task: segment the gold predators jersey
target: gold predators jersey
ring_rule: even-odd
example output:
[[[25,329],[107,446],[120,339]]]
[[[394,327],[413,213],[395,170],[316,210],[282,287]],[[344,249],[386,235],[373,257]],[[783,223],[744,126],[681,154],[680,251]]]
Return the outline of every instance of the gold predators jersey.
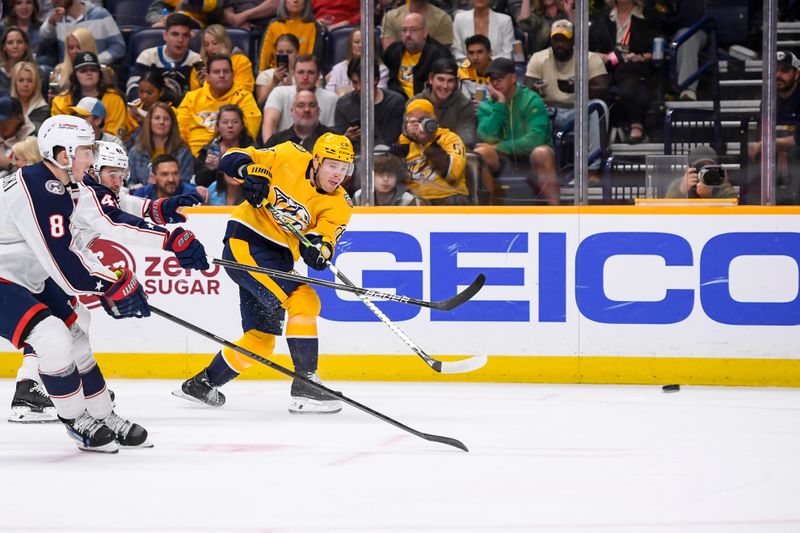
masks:
[[[352,213],[352,201],[344,189],[340,187],[328,194],[318,191],[310,179],[312,154],[294,142],[285,142],[268,149],[244,148],[234,148],[225,153],[225,158],[246,155],[255,163],[269,168],[272,175],[271,187],[267,201],[273,205],[303,233],[319,235],[333,246],[344,232]],[[290,248],[296,261],[299,257],[299,241],[290,233],[283,229],[266,208],[254,208],[249,202],[244,202],[234,209],[231,219],[237,221],[271,241]]]

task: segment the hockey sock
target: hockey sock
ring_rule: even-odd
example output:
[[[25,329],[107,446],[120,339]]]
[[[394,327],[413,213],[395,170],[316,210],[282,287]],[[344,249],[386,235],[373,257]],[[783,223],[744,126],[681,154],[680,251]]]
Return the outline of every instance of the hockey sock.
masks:
[[[83,386],[84,397],[86,398],[86,407],[89,413],[96,419],[104,419],[112,412],[112,402],[106,386],[106,383],[98,365],[94,364],[87,372],[80,374],[81,379]]]
[[[74,419],[81,415],[85,410],[84,398],[82,392],[82,387],[81,378],[76,367],[72,364],[68,369],[55,375],[41,373],[39,374],[41,381],[51,398],[59,416],[66,419]]]
[[[221,350],[220,350],[206,369],[209,382],[213,387],[219,387],[232,380],[240,374],[230,366],[226,361]]]
[[[264,357],[271,355],[274,349],[275,339],[274,335],[255,330],[248,330],[242,337],[234,343],[239,346]],[[253,360],[246,356],[238,352],[227,347],[224,347],[221,352],[224,359],[228,366],[236,372],[240,373],[254,364]]]
[[[295,373],[309,373],[317,371],[318,361],[318,338],[286,338],[294,366]]]
[[[18,370],[16,378],[16,383],[27,379],[39,382],[40,380],[38,369],[38,357],[32,347],[26,344],[24,347],[22,364]]]

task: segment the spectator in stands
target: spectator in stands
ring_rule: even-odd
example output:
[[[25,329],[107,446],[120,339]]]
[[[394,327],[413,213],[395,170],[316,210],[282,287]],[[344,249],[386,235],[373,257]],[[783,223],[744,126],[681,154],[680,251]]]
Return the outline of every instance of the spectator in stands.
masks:
[[[317,21],[329,32],[342,27],[359,25],[361,20],[360,13],[360,4],[359,0],[339,0],[335,1],[327,0],[312,0],[312,6],[314,15]]]
[[[50,106],[44,99],[41,92],[41,82],[38,69],[33,63],[24,61],[16,64],[12,70],[11,87],[11,95],[19,100],[26,116],[34,125],[37,131],[44,120],[50,116]]]
[[[325,126],[330,127],[334,126],[335,109],[337,98],[334,93],[317,87],[320,77],[320,68],[317,59],[310,55],[300,55],[297,60],[295,67],[295,85],[277,87],[270,94],[265,104],[262,128],[262,138],[264,142],[275,133],[289,128],[293,122],[290,111],[297,91],[306,90],[314,92],[320,109],[320,122]]]
[[[41,40],[41,34],[40,29],[42,22],[40,18],[40,12],[38,0],[10,0],[7,13],[0,24],[0,35],[4,34],[8,28],[17,27],[24,31],[28,38],[31,50],[36,53],[39,47]]]
[[[121,95],[115,88],[107,86],[106,82],[101,79],[100,66],[96,55],[91,52],[80,52],[74,59],[73,70],[69,78],[69,87],[67,91],[53,98],[51,110],[51,115],[69,114],[68,108],[75,105],[84,97],[94,97],[102,101],[107,111],[105,127],[106,131],[123,139],[127,137],[126,127],[127,113],[125,103]]]
[[[674,40],[676,39],[705,15],[705,2],[694,0],[647,0],[648,14],[652,12],[654,16],[654,22],[659,23],[663,32]],[[698,31],[679,47],[677,58],[678,83],[681,83],[698,70],[698,60],[699,54],[705,47],[709,38],[705,31]],[[697,80],[681,92],[679,96],[681,100],[697,100]]]
[[[438,123],[440,127],[449,129],[458,135],[467,147],[471,147],[477,142],[475,109],[471,100],[457,90],[458,84],[457,74],[458,66],[454,59],[442,58],[433,63],[426,88],[413,99],[423,98],[433,103]]]
[[[717,155],[713,148],[707,145],[698,145],[691,150],[688,156],[689,166],[682,177],[677,179],[671,183],[666,193],[666,198],[736,198],[737,194],[728,180],[725,171],[720,169]],[[707,169],[711,166],[712,173],[705,176],[711,176],[711,183],[707,183],[710,177],[700,178],[700,174],[703,169]]]
[[[255,30],[261,35],[269,23],[270,19],[275,16],[278,8],[279,0],[224,0],[223,18],[226,25],[230,27],[236,27],[251,31]]]
[[[325,126],[321,125],[319,120],[320,112],[315,93],[308,90],[298,90],[296,94],[290,111],[293,122],[290,127],[271,136],[264,144],[266,149],[287,141],[291,141],[303,147],[310,152],[313,151],[314,144],[319,137],[332,130]]]
[[[163,36],[165,44],[149,48],[139,54],[133,67],[126,88],[126,97],[128,101],[134,101],[138,96],[138,83],[142,72],[147,69],[161,69],[170,99],[175,106],[180,103],[185,94],[189,89],[189,81],[192,67],[201,60],[200,54],[188,49],[191,37],[192,19],[181,13],[173,13],[167,17],[166,26]]]
[[[223,2],[216,0],[154,0],[150,6],[145,17],[153,28],[165,27],[169,16],[173,14],[179,14],[186,15],[191,20],[193,29],[202,29],[208,25],[223,22]]]
[[[458,76],[463,94],[472,101],[475,106],[488,96],[488,91],[487,87],[489,83],[488,69],[492,59],[491,45],[489,39],[482,35],[475,35],[466,39],[465,44],[468,58],[462,62],[458,72]]]
[[[274,54],[276,41],[279,36],[288,33],[296,35],[300,44],[299,55],[312,54],[318,58],[324,57],[324,41],[322,27],[315,21],[312,10],[311,0],[280,0],[277,12],[277,19],[269,24],[263,38],[259,66],[259,72],[269,67],[276,67],[276,59]]]
[[[504,57],[512,59],[514,40],[513,22],[510,16],[495,11],[490,8],[490,0],[472,0],[473,9],[456,12],[453,24],[453,40],[452,49],[455,59],[461,63],[467,56],[465,40],[474,35],[484,35],[491,41],[491,49],[494,50],[495,57]]]
[[[634,0],[612,0],[613,9],[598,14],[592,22],[590,31],[593,43],[590,47],[593,51],[601,53],[605,65],[619,91],[615,113],[619,115],[618,123],[626,126],[628,130],[627,140],[631,144],[638,144],[644,140],[644,120],[648,102],[647,87],[645,81],[651,72],[652,48],[654,35],[645,19],[642,11]]]
[[[777,203],[800,204],[800,172],[797,165],[800,160],[800,102],[800,59],[790,51],[778,51],[777,56],[776,83],[777,96],[776,125],[777,123],[775,144],[776,150],[777,185]],[[748,143],[748,157],[754,162],[759,162],[763,144],[759,141]],[[754,187],[754,192],[761,189]]]
[[[396,91],[407,98],[411,98],[422,91],[427,80],[433,62],[441,58],[452,58],[448,48],[431,37],[423,23],[423,17],[418,13],[409,13],[402,22],[402,40],[393,42],[385,51],[383,59],[389,71],[389,89]]]
[[[165,97],[166,88],[164,82],[162,71],[159,69],[149,69],[142,72],[139,82],[139,98],[127,104],[128,117],[126,127],[127,131],[131,132],[131,142],[140,130],[142,124],[148,115],[149,111],[156,102],[162,101]]]
[[[230,148],[246,148],[254,145],[254,140],[245,128],[244,116],[242,111],[237,105],[224,105],[220,107],[215,138],[200,150],[195,165],[195,184],[209,187],[210,192],[213,184],[217,182],[221,173],[218,169],[220,159]]]
[[[251,61],[239,48],[234,46],[224,26],[218,24],[214,24],[207,27],[202,34],[202,42],[200,52],[202,63],[196,63],[191,71],[190,86],[191,91],[197,89],[205,82],[207,72],[204,64],[210,56],[221,55],[230,57],[233,66],[234,78],[234,83],[238,84],[248,91],[252,92],[254,88],[253,66]]]
[[[194,173],[194,159],[187,145],[180,135],[175,114],[171,106],[163,102],[157,102],[152,107],[147,118],[142,125],[142,129],[129,153],[129,169],[130,173],[129,188],[133,189],[147,183],[151,174],[150,169],[151,164],[159,155],[166,154],[178,160],[180,177],[183,182],[190,182]]]
[[[48,95],[48,101],[52,101],[52,98],[64,91],[68,90],[70,76],[73,70],[73,62],[78,53],[83,52],[91,52],[97,55],[97,48],[95,38],[88,29],[84,27],[77,27],[72,30],[65,40],[66,46],[66,51],[62,62],[56,65],[50,79],[50,92]],[[112,82],[104,75],[103,78],[109,86]],[[101,66],[101,73],[105,75],[104,68],[105,66]]]
[[[11,87],[11,76],[14,65],[21,61],[30,62],[34,61],[27,34],[18,27],[8,27],[0,40],[0,95],[9,95]]]
[[[0,177],[1,177],[16,169],[11,159],[14,145],[22,141],[34,133],[35,127],[25,115],[19,100],[11,96],[2,96],[0,99]]]
[[[272,90],[276,87],[284,85],[289,86],[295,84],[294,72],[299,50],[299,42],[296,36],[289,34],[284,34],[279,36],[275,44],[276,62],[277,66],[269,68],[259,73],[255,81],[255,90],[256,100],[260,108],[262,108]]]
[[[404,159],[411,175],[409,186],[410,191],[419,198],[433,205],[468,205],[469,201],[466,177],[466,148],[460,138],[454,133],[446,129],[437,127],[433,104],[424,98],[407,102],[403,133],[395,149]]]
[[[394,91],[380,88],[377,81],[379,69],[376,61],[374,69],[374,141],[376,146],[383,145],[390,147],[396,143],[402,131],[404,108],[405,103],[403,97]],[[361,95],[363,88],[361,81],[361,58],[354,58],[348,66],[348,75],[354,90],[338,99],[336,104],[335,123],[334,132],[345,135],[353,144],[356,153],[360,153],[361,127]]]
[[[398,206],[421,205],[420,200],[407,190],[406,184],[408,173],[404,162],[396,156],[391,154],[382,154],[375,157],[373,165],[374,183],[374,197],[376,206]],[[358,189],[354,195],[354,203],[362,206],[362,190]]]
[[[334,92],[340,97],[344,94],[353,90],[348,72],[348,66],[353,59],[361,57],[361,32],[358,28],[351,32],[348,40],[347,53],[347,58],[333,66],[333,67],[326,77],[326,81],[325,86],[327,90]],[[389,72],[387,67],[379,62],[379,70],[380,72],[378,86],[383,89],[387,89]]]
[[[482,157],[486,164],[483,170],[483,181],[488,191],[493,192],[493,177],[510,165],[532,170],[536,177],[538,189],[550,205],[558,205],[560,201],[560,189],[556,174],[554,151],[551,147],[552,139],[548,114],[542,99],[538,94],[519,83],[513,61],[505,58],[493,59],[488,71],[491,81],[487,88],[492,99],[484,99],[478,106],[478,135],[483,142],[476,145],[474,150]]]
[[[176,158],[168,154],[162,154],[153,159],[149,183],[132,191],[132,195],[153,200],[187,194],[197,194],[205,204],[208,200],[208,191],[204,186],[196,187],[182,179],[179,163]]]
[[[208,198],[207,205],[214,206],[235,206],[240,204],[244,200],[241,192],[243,181],[228,176],[222,172],[218,172],[215,180],[208,187]]]
[[[414,22],[415,32],[420,33],[424,27],[424,33],[449,49],[453,42],[453,23],[451,17],[446,12],[431,4],[426,0],[410,0],[398,7],[389,11],[385,14],[381,23],[383,49],[387,51],[393,43],[404,41],[406,32],[403,28],[406,26],[406,20],[410,14],[417,14],[420,18]]]
[[[224,56],[211,56],[208,61],[208,76],[205,84],[200,88],[187,93],[177,111],[178,125],[183,139],[188,143],[193,155],[197,154],[202,147],[213,139],[216,130],[218,111],[223,104],[237,104],[243,111],[246,129],[251,136],[256,136],[261,119],[261,114],[251,92],[234,83],[231,59]]]
[[[95,135],[95,139],[115,143],[124,148],[124,143],[120,138],[104,130],[105,121],[107,112],[106,108],[102,102],[96,98],[92,97],[83,97],[75,106],[71,106],[68,110],[73,115],[82,117],[93,129]]]
[[[555,110],[553,125],[556,131],[562,130],[574,119],[575,85],[575,66],[573,25],[570,21],[562,19],[553,23],[551,31],[551,47],[536,53],[531,57],[527,67],[525,82],[527,86],[542,95],[545,102]],[[590,104],[600,103],[605,107],[603,100],[608,96],[609,78],[600,53],[588,52],[588,78]],[[600,147],[603,133],[597,113],[591,113],[589,119],[589,151],[594,154]],[[591,170],[595,173],[595,162]]]
[[[534,53],[550,47],[551,24],[557,20],[569,19],[563,0],[526,0],[522,0],[518,17],[519,27],[527,34],[527,50]],[[533,9],[530,8],[533,1]]]
[[[104,8],[82,0],[52,0],[54,8],[41,27],[41,48],[46,49],[58,45],[58,58],[63,58],[65,54],[65,37],[76,27],[86,27],[95,37],[99,62],[106,64],[111,64],[121,60],[125,57],[126,47],[121,33],[111,14]]]
[[[25,139],[17,143],[12,147],[13,157],[13,163],[17,169],[42,161],[42,157],[38,145],[38,139],[34,136],[30,136]]]

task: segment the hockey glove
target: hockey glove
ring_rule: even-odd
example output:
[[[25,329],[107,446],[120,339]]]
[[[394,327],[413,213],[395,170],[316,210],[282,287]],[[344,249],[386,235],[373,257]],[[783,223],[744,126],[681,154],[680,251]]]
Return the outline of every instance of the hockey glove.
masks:
[[[105,310],[113,317],[117,319],[132,317],[140,318],[150,316],[150,310],[144,290],[131,270],[126,268],[115,271],[119,279],[104,293],[100,296],[100,300]]]
[[[174,253],[178,260],[181,267],[188,269],[207,270],[209,266],[204,248],[200,242],[191,231],[186,230],[181,227],[177,227],[172,232],[168,234],[164,244],[164,250]]]
[[[244,183],[242,189],[242,197],[255,207],[260,207],[262,203],[269,193],[272,176],[270,170],[262,165],[254,164],[250,164],[245,168],[243,173]]]
[[[178,207],[185,207],[197,205],[202,203],[201,198],[195,194],[187,194],[152,201],[148,213],[149,217],[158,225],[171,224],[186,222],[187,217],[178,211]]]
[[[327,266],[328,260],[333,256],[333,248],[331,244],[325,241],[319,235],[308,235],[307,238],[314,246],[301,246],[301,251],[304,262],[310,267],[316,270],[324,270]]]

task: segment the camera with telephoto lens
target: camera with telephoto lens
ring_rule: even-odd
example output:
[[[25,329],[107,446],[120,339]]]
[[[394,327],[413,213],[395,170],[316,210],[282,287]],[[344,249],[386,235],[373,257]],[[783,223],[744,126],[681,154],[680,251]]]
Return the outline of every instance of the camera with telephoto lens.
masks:
[[[726,172],[723,167],[716,165],[708,165],[699,169],[698,174],[698,180],[707,186],[719,186],[723,184],[726,178]]]
[[[420,125],[423,131],[429,134],[437,132],[438,127],[438,123],[436,119],[430,118],[424,118],[420,121]]]

